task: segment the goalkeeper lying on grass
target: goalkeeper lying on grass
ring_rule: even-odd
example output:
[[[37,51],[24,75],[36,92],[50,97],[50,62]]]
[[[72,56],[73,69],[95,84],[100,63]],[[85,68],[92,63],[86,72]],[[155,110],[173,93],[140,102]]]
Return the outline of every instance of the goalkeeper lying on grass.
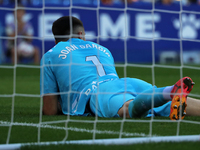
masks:
[[[93,115],[97,115],[100,117],[120,117],[135,118],[153,115],[164,116],[170,116],[171,120],[176,120],[180,118],[184,118],[186,114],[186,105],[187,107],[187,115],[196,115],[200,116],[200,101],[192,98],[187,97],[193,87],[194,83],[191,78],[185,77],[179,80],[175,85],[159,88],[139,79],[133,78],[119,78],[116,71],[114,61],[112,55],[108,49],[93,42],[85,41],[85,31],[82,22],[78,19],[74,17],[65,16],[60,18],[53,23],[52,29],[55,39],[56,45],[43,56],[41,63],[40,87],[43,98],[43,115],[58,115],[60,110],[62,114],[78,115],[82,116]],[[152,99],[154,106],[153,111],[151,111],[152,107]],[[59,105],[62,107],[59,109]]]

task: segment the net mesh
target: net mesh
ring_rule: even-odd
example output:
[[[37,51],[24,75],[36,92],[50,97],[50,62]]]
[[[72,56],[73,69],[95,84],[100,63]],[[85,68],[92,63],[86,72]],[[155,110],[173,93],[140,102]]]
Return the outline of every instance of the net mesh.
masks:
[[[148,4],[148,7],[131,7],[126,3],[119,7],[105,6],[100,5],[99,1],[95,2],[95,6],[74,4],[72,0],[66,6],[48,6],[43,0],[41,5],[34,7],[23,7],[29,14],[36,15],[40,25],[37,29],[39,32],[31,37],[41,48],[41,56],[50,48],[46,45],[54,46],[48,43],[53,40],[53,36],[46,31],[50,29],[47,23],[51,17],[55,19],[63,15],[72,15],[81,18],[82,13],[86,13],[87,16],[91,15],[93,19],[87,21],[94,22],[96,32],[92,32],[86,26],[86,38],[90,39],[100,44],[104,44],[105,40],[117,41],[121,40],[123,51],[118,55],[114,52],[115,56],[121,55],[125,58],[119,59],[123,63],[117,63],[116,67],[122,71],[121,76],[126,77],[130,76],[129,69],[138,68],[145,70],[142,74],[150,73],[144,77],[154,85],[157,84],[165,78],[158,78],[156,72],[161,67],[161,72],[165,69],[171,71],[176,69],[177,79],[182,78],[186,73],[185,69],[198,74],[200,67],[197,65],[189,65],[184,63],[184,47],[188,42],[199,43],[198,37],[194,38],[189,38],[184,34],[186,21],[184,19],[184,15],[191,16],[191,21],[197,21],[195,26],[198,30],[198,19],[199,12],[192,10],[185,10],[181,2],[177,10],[162,9],[156,5],[154,1]],[[153,141],[175,141],[174,138],[178,136],[179,141],[191,140],[196,141],[200,138],[193,131],[187,133],[188,136],[182,136],[181,127],[185,124],[191,124],[191,128],[197,128],[200,123],[199,119],[195,120],[191,118],[174,122],[168,119],[151,117],[150,119],[126,119],[125,117],[120,119],[109,119],[96,117],[86,117],[62,116],[49,118],[42,115],[42,98],[37,90],[31,88],[39,88],[39,78],[33,79],[28,72],[32,69],[37,72],[33,75],[39,76],[39,72],[40,66],[36,65],[17,64],[17,52],[15,51],[15,61],[14,65],[10,65],[4,64],[0,65],[1,72],[9,72],[2,77],[6,76],[10,79],[5,79],[5,82],[12,79],[12,83],[5,84],[2,79],[3,86],[9,90],[1,90],[0,97],[4,106],[6,104],[5,109],[1,106],[3,110],[1,114],[5,116],[0,121],[0,125],[3,135],[6,139],[2,139],[1,144],[21,143],[25,145],[32,143],[41,145],[50,144],[74,143],[81,144],[85,143],[92,144],[98,143],[101,144],[126,144]],[[179,56],[180,61],[174,65],[168,64],[160,64],[157,60],[157,44],[161,41],[170,41],[179,45]],[[129,49],[130,41],[138,45],[142,41],[148,41],[149,47],[151,54],[151,63],[143,63],[131,62],[131,56],[132,52],[137,52]],[[163,36],[158,34],[156,23],[161,20],[167,21],[164,18],[166,14],[174,14],[177,21],[173,21],[179,29],[180,33],[175,36]],[[107,31],[107,33],[102,32],[102,19],[106,20],[112,14],[122,17],[124,31],[121,31],[121,36]],[[136,12],[140,18],[136,21],[142,21],[140,15],[147,17],[147,21],[150,21],[150,28],[145,29],[151,29],[146,36],[142,35],[143,31],[137,31],[132,35],[129,30],[137,25],[130,24],[131,17],[130,16],[131,12]],[[172,127],[174,128],[172,133],[155,132],[155,128],[159,128],[160,123],[168,124],[167,128]],[[23,131],[24,135],[34,131],[34,139],[27,137],[28,140],[15,140],[15,136]],[[6,14],[12,14],[13,11],[21,7],[11,7],[1,6],[0,11]],[[17,48],[17,38],[20,38],[16,29],[14,38],[2,35],[1,40],[15,39],[15,49]],[[33,104],[37,105],[30,109],[38,109],[33,114],[26,108],[23,112],[24,107],[28,108]],[[194,92],[189,95],[200,99],[198,92]],[[48,132],[60,135],[53,138],[48,138],[48,136],[55,136]],[[36,85],[30,85],[28,82],[32,80],[31,84],[36,80]],[[20,112],[22,115],[30,113],[30,116],[21,117]],[[112,21],[114,30],[119,30]],[[28,87],[23,86],[29,85],[30,90],[26,90]],[[123,138],[131,138],[128,140],[123,140]],[[147,13],[152,18],[148,19]],[[164,27],[169,33],[168,27]],[[32,115],[34,119],[29,120]],[[159,138],[164,135],[168,137]],[[114,18],[116,24],[118,20]],[[174,59],[170,54],[170,59]],[[168,84],[173,84],[173,80]],[[77,137],[72,137],[73,133]],[[136,137],[145,137],[139,139]],[[198,18],[195,20],[194,15]],[[163,15],[158,16],[158,13]],[[108,27],[110,25],[105,23]],[[14,3],[17,5],[17,1]],[[8,17],[10,15],[4,15]],[[82,140],[89,139],[85,141]]]

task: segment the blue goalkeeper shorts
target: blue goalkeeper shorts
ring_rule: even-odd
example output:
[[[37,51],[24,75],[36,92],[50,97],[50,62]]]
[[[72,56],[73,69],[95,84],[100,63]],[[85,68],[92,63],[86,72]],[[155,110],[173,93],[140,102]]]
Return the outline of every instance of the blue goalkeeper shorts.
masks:
[[[150,88],[152,88],[152,85],[142,80],[134,78],[124,78],[118,79],[118,78],[113,80],[99,83],[99,84],[96,89],[92,91],[90,99],[90,108],[93,113],[98,115],[100,117],[119,117],[118,112],[125,102],[132,100],[140,93]]]

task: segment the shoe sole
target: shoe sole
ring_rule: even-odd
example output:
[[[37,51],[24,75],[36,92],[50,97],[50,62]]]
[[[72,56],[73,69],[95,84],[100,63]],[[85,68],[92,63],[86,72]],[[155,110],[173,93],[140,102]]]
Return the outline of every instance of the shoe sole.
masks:
[[[186,106],[187,108],[186,100],[186,96],[175,95],[172,101],[171,109],[170,118],[172,120],[179,120],[179,118],[184,119],[184,118],[186,114]],[[181,103],[180,101],[181,99]]]

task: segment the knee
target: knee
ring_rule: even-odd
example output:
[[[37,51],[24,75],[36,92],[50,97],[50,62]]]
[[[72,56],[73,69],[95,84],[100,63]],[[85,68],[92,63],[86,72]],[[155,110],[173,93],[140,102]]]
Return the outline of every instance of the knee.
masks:
[[[120,117],[124,117],[125,115],[125,118],[130,118],[129,112],[128,109],[130,102],[134,100],[128,100],[130,101],[125,102],[123,106],[119,109],[118,114]]]

